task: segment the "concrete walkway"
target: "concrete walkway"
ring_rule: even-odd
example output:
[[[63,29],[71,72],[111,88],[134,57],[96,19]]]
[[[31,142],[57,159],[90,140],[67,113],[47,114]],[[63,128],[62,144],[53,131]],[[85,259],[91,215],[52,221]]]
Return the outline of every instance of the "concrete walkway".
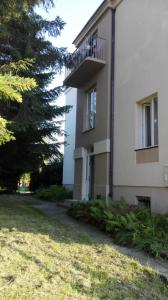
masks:
[[[151,267],[157,272],[168,282],[168,262],[165,261],[160,259],[154,259],[145,254],[145,253],[137,251],[134,249],[132,249],[116,245],[108,235],[102,232],[98,229],[93,226],[79,222],[74,219],[66,214],[67,208],[65,207],[59,206],[55,203],[37,200],[37,202],[32,204],[32,206],[39,209],[49,217],[63,224],[70,226],[75,230],[78,232],[86,233],[88,236],[92,238],[95,242],[100,243],[107,244],[112,247],[116,249],[123,254],[135,259],[136,260],[142,264],[147,265]]]

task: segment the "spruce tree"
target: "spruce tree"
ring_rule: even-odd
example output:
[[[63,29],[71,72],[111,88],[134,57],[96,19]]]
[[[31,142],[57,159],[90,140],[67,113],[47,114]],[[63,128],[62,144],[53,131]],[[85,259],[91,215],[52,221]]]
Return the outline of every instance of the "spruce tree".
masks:
[[[22,103],[15,103],[11,101],[0,101],[0,115],[11,122],[9,129],[13,131],[16,139],[4,145],[0,146],[0,185],[6,186],[7,188],[14,189],[21,174],[25,172],[32,172],[40,168],[44,164],[45,160],[53,156],[60,157],[60,144],[56,139],[55,135],[63,135],[60,122],[58,118],[68,111],[70,107],[59,107],[54,103],[64,89],[61,87],[48,88],[57,73],[61,71],[62,67],[70,63],[70,58],[65,48],[56,48],[44,37],[48,34],[56,38],[61,32],[64,26],[64,22],[58,17],[51,21],[44,20],[42,17],[36,14],[31,6],[22,7],[21,13],[16,18],[16,14],[10,14],[10,18],[5,18],[4,24],[0,25],[0,66],[26,59],[33,60],[33,64],[29,68],[18,71],[17,75],[23,77],[34,78],[37,84],[37,88],[22,93]],[[41,1],[23,1],[23,3],[31,3],[35,4]],[[5,34],[1,34],[1,25],[4,29]],[[44,4],[52,1],[43,2]]]
[[[9,100],[18,102],[22,102],[22,92],[31,90],[31,89],[36,87],[36,83],[34,79],[32,78],[27,78],[16,75],[19,70],[27,69],[31,64],[30,61],[26,60],[19,61],[16,63],[11,63],[8,65],[6,64],[0,67],[0,100]],[[1,117],[0,118],[0,145],[15,139],[12,131],[8,130],[7,125],[10,123],[5,119]]]

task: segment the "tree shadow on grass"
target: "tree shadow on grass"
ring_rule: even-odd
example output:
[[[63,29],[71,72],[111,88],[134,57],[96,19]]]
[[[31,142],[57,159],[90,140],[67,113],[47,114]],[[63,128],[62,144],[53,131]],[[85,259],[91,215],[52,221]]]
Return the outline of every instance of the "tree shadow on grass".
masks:
[[[67,224],[63,224],[60,222],[48,217],[44,212],[39,209],[31,206],[33,204],[37,204],[37,200],[32,198],[30,202],[25,204],[24,197],[18,196],[20,197],[13,197],[13,195],[4,195],[0,197],[0,229],[5,228],[11,231],[15,231],[15,229],[21,232],[46,235],[50,237],[52,240],[56,240],[58,242],[63,242],[68,244],[73,242],[78,243],[89,245],[96,244],[89,236],[85,231],[77,232]]]
[[[17,252],[27,260],[34,263],[40,270],[44,271],[47,275],[47,280],[50,281],[56,277],[54,276],[60,276],[63,284],[71,284],[73,290],[82,295],[84,295],[89,299],[95,298],[96,299],[122,300],[125,299],[133,300],[140,299],[149,300],[153,299],[158,300],[168,300],[168,290],[163,291],[163,286],[158,288],[155,291],[155,277],[146,271],[146,281],[144,284],[144,273],[132,279],[121,278],[119,273],[111,275],[104,271],[96,270],[91,270],[89,273],[89,279],[88,281],[86,269],[84,274],[82,268],[79,273],[79,265],[76,269],[76,276],[72,272],[71,275],[73,278],[72,283],[67,276],[67,278],[61,275],[60,270],[55,271],[51,270],[44,262],[35,256],[28,255],[26,252],[12,245],[10,245],[11,250]],[[36,283],[36,288],[40,290],[42,287]],[[60,263],[64,264],[63,259]],[[74,264],[72,264],[73,270],[74,268]],[[111,267],[113,268],[113,264]]]
[[[98,299],[168,299],[168,289],[164,291],[166,287],[163,282],[159,281],[157,277],[145,268],[142,270],[138,264],[111,249],[106,252],[105,245],[95,243],[89,236],[84,233],[79,233],[67,225],[63,225],[50,219],[37,209],[33,209],[28,205],[22,202],[22,198],[14,198],[6,195],[0,198],[0,226],[1,230],[0,245],[9,249],[13,253],[17,253],[29,263],[33,263],[39,270],[46,273],[47,279],[50,281],[59,275],[63,283],[68,284],[80,295],[84,295],[91,300],[94,296]],[[32,244],[26,243],[29,238]],[[127,268],[130,273],[127,279]]]

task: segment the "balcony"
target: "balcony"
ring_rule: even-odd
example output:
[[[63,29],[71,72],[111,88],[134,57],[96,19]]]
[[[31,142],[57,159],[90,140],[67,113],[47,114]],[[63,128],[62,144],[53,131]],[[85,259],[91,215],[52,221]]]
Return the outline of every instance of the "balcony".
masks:
[[[82,86],[87,82],[102,68],[103,68],[106,63],[105,58],[105,40],[96,36],[87,39],[73,54],[73,66],[71,69],[67,69],[65,73],[65,76],[64,85],[72,87],[78,88]]]

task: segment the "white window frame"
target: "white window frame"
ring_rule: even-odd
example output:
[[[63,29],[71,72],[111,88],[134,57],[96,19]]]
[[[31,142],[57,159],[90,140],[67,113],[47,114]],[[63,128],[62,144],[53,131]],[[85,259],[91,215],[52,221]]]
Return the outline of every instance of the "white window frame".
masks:
[[[86,115],[85,130],[90,130],[95,128],[96,124],[96,113],[97,97],[97,92],[96,87],[95,87],[91,89],[87,92],[86,101]],[[93,118],[93,126],[90,126],[90,119]],[[92,103],[92,101],[94,102],[95,101],[95,111],[93,108],[92,110],[94,103]],[[89,106],[90,104],[90,108],[89,110]],[[95,96],[95,99],[94,98]]]
[[[153,109],[152,100],[151,102],[142,104],[142,146],[143,148],[150,147],[154,144],[153,142],[154,138],[153,123]],[[146,113],[146,108],[149,107],[150,109],[150,136],[151,144],[149,145],[147,145],[147,128],[146,130],[147,126]]]
[[[142,148],[142,149],[146,148],[157,147],[159,143],[155,144],[156,136],[154,135],[157,134],[157,139],[158,141],[158,124],[157,126],[157,131],[155,134],[155,126],[155,121],[158,123],[158,97],[156,96],[149,98],[145,101],[145,100],[138,103],[138,141],[138,147],[135,148]],[[150,121],[151,119],[150,128],[150,133],[151,141],[150,145],[147,145],[147,138],[146,119],[146,107],[150,106]],[[155,119],[155,115],[154,106],[155,101],[157,101],[157,121]]]

